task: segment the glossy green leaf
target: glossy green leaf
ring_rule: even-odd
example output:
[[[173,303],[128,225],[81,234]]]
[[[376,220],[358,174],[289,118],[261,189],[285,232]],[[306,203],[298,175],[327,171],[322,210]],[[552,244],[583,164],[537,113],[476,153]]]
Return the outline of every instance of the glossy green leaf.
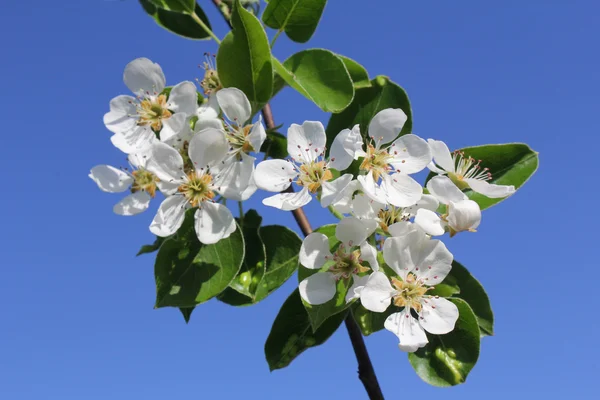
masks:
[[[399,310],[395,307],[389,306],[385,312],[379,313],[370,311],[365,308],[357,301],[352,308],[352,312],[355,320],[360,328],[362,333],[366,336],[384,329],[384,323],[387,317],[393,313]]]
[[[179,308],[180,311],[183,316],[186,323],[189,323],[191,316],[195,308],[196,307],[187,307],[185,308]]]
[[[262,108],[270,99],[273,91],[273,71],[270,48],[267,36],[259,20],[250,12],[246,10],[236,1],[233,8],[231,22],[233,28],[222,41],[217,54],[217,67],[219,78],[224,87],[235,87],[243,91],[250,101],[255,112]]]
[[[156,238],[153,244],[147,245],[143,245],[140,249],[136,255],[137,256],[144,254],[147,254],[152,253],[158,250],[162,244],[166,239],[167,238],[160,237],[156,237]]]
[[[265,153],[268,157],[282,159],[288,157],[287,146],[287,138],[280,133],[276,132],[267,132],[267,137],[261,148],[261,152]]]
[[[194,208],[186,213],[186,220],[176,235],[166,240],[160,248],[155,261],[155,276],[157,289],[156,308],[168,306],[188,308],[204,302],[221,293],[232,281],[240,269],[244,256],[244,240],[239,226],[230,237],[220,240],[217,244],[204,245],[199,242],[194,231],[193,222]]]
[[[337,314],[323,323],[317,331],[313,331],[308,315],[302,303],[298,290],[297,288],[283,304],[274,322],[265,344],[265,355],[271,371],[283,368],[289,365],[296,357],[309,348],[323,344],[337,329],[345,318],[347,314],[346,312]]]
[[[211,39],[210,35],[189,15],[174,11],[170,11],[166,9],[158,7],[149,0],[138,0],[143,8],[155,21],[160,26],[176,34],[189,39],[202,40]],[[204,23],[210,29],[212,29],[207,17],[200,6],[196,4],[195,9],[195,13]]]
[[[349,73],[341,58],[330,51],[322,49],[309,49],[294,54],[282,64],[273,57],[273,66],[278,75],[287,83],[326,112],[339,112],[343,110],[351,103],[354,96],[354,86]],[[275,92],[280,88],[276,86]]]
[[[304,43],[308,41],[315,31],[321,17],[327,0],[271,0],[265,10],[262,17],[264,24],[276,30],[284,31],[289,38],[296,42]]]
[[[367,71],[364,67],[354,60],[344,56],[338,54],[338,57],[342,59],[350,75],[356,89],[357,88],[370,87],[371,85],[370,79]]]
[[[480,333],[476,318],[470,306],[462,299],[450,299],[459,309],[459,318],[453,331],[444,335],[428,335],[429,344],[414,353],[409,353],[408,357],[411,364],[421,379],[434,386],[453,386],[464,382],[477,361],[479,356],[480,346]]]
[[[371,86],[357,89],[352,103],[344,110],[338,114],[332,114],[327,126],[327,148],[331,148],[331,143],[340,131],[347,128],[351,129],[354,125],[359,124],[363,137],[367,137],[367,128],[371,120],[379,111],[389,108],[401,108],[406,114],[408,119],[399,135],[407,134],[412,132],[412,113],[410,103],[407,95],[403,88],[391,81],[388,77],[382,76],[378,76],[371,81]]]
[[[194,12],[195,4],[196,0],[149,0],[154,6],[170,11],[182,13],[186,13],[190,14]]]

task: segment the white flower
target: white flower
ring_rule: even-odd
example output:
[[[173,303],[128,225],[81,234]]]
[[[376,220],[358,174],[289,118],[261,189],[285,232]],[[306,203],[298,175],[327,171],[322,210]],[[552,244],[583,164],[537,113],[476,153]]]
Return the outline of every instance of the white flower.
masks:
[[[288,130],[287,141],[287,150],[293,160],[284,160],[276,159],[263,161],[256,166],[254,178],[257,187],[264,190],[274,192],[281,192],[288,188],[294,181],[303,188],[300,192],[292,193],[281,193],[264,199],[263,204],[285,210],[292,210],[302,207],[311,201],[312,195],[320,191],[321,206],[326,207],[335,202],[343,195],[344,189],[352,180],[352,174],[346,174],[330,182],[333,177],[330,168],[341,170],[347,169],[352,160],[344,157],[338,158],[333,149],[339,149],[335,142],[344,139],[346,135],[344,131],[334,139],[330,161],[324,159],[326,136],[323,125],[317,121],[305,121],[302,125],[292,124]]]
[[[444,142],[431,139],[427,139],[433,155],[433,161],[427,166],[431,171],[438,174],[447,174],[450,179],[462,190],[468,188],[489,198],[501,198],[509,196],[515,192],[514,186],[501,185],[491,184],[486,181],[492,180],[492,176],[488,169],[480,167],[482,160],[476,160],[469,156],[465,158],[464,152],[454,151],[452,154]]]
[[[177,231],[183,222],[186,210],[191,207],[197,208],[195,215],[195,230],[199,240],[205,244],[211,244],[228,237],[236,230],[235,220],[227,207],[213,201],[217,193],[224,194],[232,183],[229,176],[224,176],[220,173],[228,148],[228,144],[222,131],[214,128],[209,128],[194,136],[190,142],[188,151],[189,161],[193,167],[187,166],[179,152],[170,146],[160,142],[154,143],[151,149],[152,157],[146,166],[161,180],[173,184],[175,188],[163,202],[150,226],[150,230],[158,236],[165,237],[171,235]]]
[[[161,93],[165,89],[166,81],[162,70],[159,65],[146,58],[138,58],[127,65],[124,72],[123,79],[127,87],[134,93],[136,97],[125,95],[117,96],[110,101],[110,111],[103,116],[106,127],[116,135],[122,135],[112,138],[113,143],[120,149],[129,153],[146,149],[157,140],[155,132],[160,132],[161,140],[165,140],[162,136],[176,129],[167,129],[163,135],[163,128],[173,124],[180,126],[188,117],[196,113],[197,108],[197,95],[196,88],[193,82],[186,81],[174,86],[168,96]]]
[[[428,191],[441,203],[447,206],[446,213],[440,216],[434,211],[430,209],[418,209],[415,218],[415,223],[428,234],[434,236],[443,235],[448,227],[451,237],[457,233],[464,231],[475,232],[481,221],[481,211],[479,205],[474,201],[470,200],[447,176],[439,175],[432,178],[427,184]]]
[[[386,262],[396,275],[390,279],[381,272],[376,272],[371,275],[360,293],[360,300],[363,306],[372,312],[384,312],[393,302],[394,306],[404,308],[398,312],[391,314],[384,323],[384,327],[398,336],[400,341],[399,348],[404,351],[413,352],[429,343],[425,331],[438,335],[445,334],[453,330],[459,315],[457,307],[451,302],[438,296],[426,295],[433,285],[441,283],[449,273],[453,257],[441,241],[431,239],[419,229],[410,229],[404,236],[387,238],[383,248],[383,255]],[[413,312],[419,317],[414,317]]]
[[[400,109],[384,109],[375,115],[369,124],[368,133],[372,140],[366,147],[366,151],[356,148],[354,143],[345,143],[345,149],[347,153],[364,157],[360,170],[365,173],[357,178],[366,194],[374,200],[383,204],[390,204],[397,207],[406,207],[416,204],[422,196],[422,186],[408,175],[422,170],[431,162],[432,156],[427,142],[415,135],[409,134],[397,138],[407,120],[406,114]]]
[[[362,262],[367,261],[372,271],[378,271],[377,252],[375,248],[366,242],[368,235],[366,228],[358,219],[350,217],[340,221],[336,228],[336,236],[341,242],[334,254],[330,253],[328,237],[321,233],[314,232],[306,237],[301,247],[299,258],[301,264],[305,267],[311,269],[320,269],[327,263],[331,264],[326,272],[318,272],[300,282],[299,289],[302,298],[310,304],[315,305],[323,304],[332,299],[336,292],[336,283],[341,279],[353,279],[353,285],[349,288],[346,300],[348,302],[357,297],[366,279],[357,275],[370,270]]]
[[[139,214],[147,209],[151,199],[155,197],[156,190],[167,191],[172,190],[172,186],[168,183],[162,182],[151,172],[145,169],[149,158],[149,153],[139,153],[137,154],[131,154],[127,157],[133,170],[120,169],[107,165],[97,165],[91,169],[89,176],[98,186],[101,190],[111,193],[120,193],[129,190],[131,193],[112,207],[115,214],[127,216]]]

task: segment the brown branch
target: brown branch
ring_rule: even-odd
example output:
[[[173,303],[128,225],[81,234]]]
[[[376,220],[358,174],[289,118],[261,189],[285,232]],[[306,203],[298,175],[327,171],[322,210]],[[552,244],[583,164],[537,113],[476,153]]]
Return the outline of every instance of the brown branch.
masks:
[[[358,376],[366,390],[370,400],[383,400],[384,398],[380,387],[361,332],[351,313],[345,318],[345,323],[358,364]],[[302,208],[291,211],[304,236],[308,235],[313,231],[309,221]],[[274,120],[270,104],[266,104],[262,110],[262,116],[268,129],[272,129],[276,126]],[[212,0],[214,4],[219,10],[231,28],[230,15],[227,5],[220,0]],[[294,192],[294,188],[290,185],[284,192]]]

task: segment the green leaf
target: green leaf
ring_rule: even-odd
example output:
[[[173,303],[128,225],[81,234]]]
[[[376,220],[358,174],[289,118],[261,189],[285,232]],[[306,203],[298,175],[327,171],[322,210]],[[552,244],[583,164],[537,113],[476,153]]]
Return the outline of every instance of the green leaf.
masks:
[[[217,71],[223,87],[235,87],[243,91],[247,96],[255,112],[262,108],[270,100],[273,89],[273,71],[270,48],[267,36],[260,22],[251,12],[247,11],[235,1],[231,19],[232,29],[222,41],[217,54]]]
[[[320,328],[313,332],[308,315],[302,303],[298,289],[296,289],[283,304],[274,322],[265,344],[265,355],[271,371],[283,368],[289,365],[296,357],[309,348],[323,344],[337,329],[345,318],[347,313],[341,313],[334,316],[323,323]]]
[[[240,269],[244,256],[244,240],[239,227],[229,237],[211,245],[203,245],[197,239],[193,226],[195,209],[191,209],[186,214],[186,220],[176,235],[166,240],[160,248],[156,258],[155,267],[155,276],[157,289],[156,308],[168,306],[187,308],[202,303],[219,294],[229,285]]]
[[[175,12],[192,14],[194,12],[195,4],[195,0],[148,0],[157,7],[170,11]]]
[[[467,376],[478,360],[480,348],[480,334],[476,317],[469,305],[461,299],[450,299],[459,309],[459,318],[453,331],[444,335],[428,335],[429,344],[414,353],[408,353],[409,361],[421,379],[434,386],[453,386],[465,382]]]
[[[352,59],[338,54],[338,57],[342,59],[350,75],[356,89],[366,87],[370,87],[371,85],[370,79],[367,70],[361,65]]]
[[[186,323],[189,323],[193,310],[194,312],[195,307],[188,307],[184,308],[179,308],[183,316]]]
[[[327,126],[327,148],[331,148],[331,144],[333,140],[342,129],[351,128],[356,124],[360,124],[361,134],[366,138],[368,125],[371,120],[379,111],[389,108],[401,108],[406,114],[408,119],[403,128],[400,135],[406,134],[412,132],[412,113],[410,103],[407,95],[403,88],[391,81],[388,77],[382,76],[378,76],[371,81],[371,86],[357,89],[352,103],[341,113],[332,115]]]
[[[156,237],[156,238],[153,244],[147,245],[143,245],[140,249],[136,255],[137,256],[154,252],[158,250],[162,244],[166,239],[167,238],[161,237]]]
[[[354,86],[349,73],[341,58],[330,51],[322,49],[309,49],[294,54],[282,64],[273,57],[273,65],[276,72],[284,81],[318,106],[325,112],[341,112],[351,103],[354,96]],[[281,88],[276,86],[275,91]]]
[[[269,157],[283,159],[288,156],[287,147],[287,138],[283,135],[281,133],[272,131],[271,132],[267,131],[267,137],[260,150],[260,151],[264,153]]]
[[[211,38],[207,31],[200,27],[196,21],[189,15],[178,12],[168,10],[157,6],[150,0],[138,0],[143,8],[155,21],[161,27],[185,38],[199,40],[205,40]],[[210,29],[212,29],[207,17],[200,6],[196,4],[195,9],[195,13],[204,23]]]
[[[262,17],[264,24],[276,30],[284,31],[289,38],[296,42],[304,43],[308,41],[315,31],[321,17],[327,0],[271,0],[263,13]]]

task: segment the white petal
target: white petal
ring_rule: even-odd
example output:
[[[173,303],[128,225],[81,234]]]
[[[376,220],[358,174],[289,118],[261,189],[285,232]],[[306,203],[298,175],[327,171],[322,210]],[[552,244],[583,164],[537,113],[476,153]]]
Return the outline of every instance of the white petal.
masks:
[[[158,236],[164,237],[169,236],[176,232],[181,226],[185,217],[185,212],[189,205],[183,196],[168,196],[161,204],[150,226],[150,231]]]
[[[344,190],[342,196],[332,205],[335,210],[343,214],[349,214],[352,210],[352,204],[354,193],[359,190],[360,190],[361,186],[357,180],[352,180]]]
[[[312,199],[311,195],[307,188],[303,188],[300,192],[290,193],[285,193],[277,194],[273,196],[263,199],[263,204],[269,206],[273,207],[278,208],[285,211],[291,211],[299,208],[309,203]]]
[[[515,189],[513,185],[501,185],[491,184],[485,181],[469,178],[464,180],[469,186],[472,190],[485,196],[489,198],[503,198],[508,196],[514,193]]]
[[[446,174],[446,171],[437,167],[434,163],[435,162],[430,162],[427,166],[427,167],[430,171],[435,173],[438,174]]]
[[[451,173],[455,172],[455,164],[452,158],[451,153],[447,146],[444,142],[432,139],[428,139],[428,143],[432,153],[434,162],[444,170]]]
[[[378,202],[363,194],[357,194],[354,198],[352,202],[352,209],[353,215],[360,219],[376,219],[380,210],[384,208],[383,204]]]
[[[306,237],[303,242],[300,250],[299,257],[300,264],[309,269],[320,269],[326,263],[328,258],[332,259],[332,255],[330,251],[329,242],[328,238],[323,233],[313,232]]]
[[[406,235],[412,232],[416,229],[413,223],[412,223],[408,221],[401,221],[393,224],[388,227],[388,231],[390,235],[394,237],[398,237]]]
[[[400,340],[399,346],[400,350],[407,352],[413,352],[420,348],[425,346],[428,342],[426,334],[415,318],[410,315],[410,309],[405,309],[398,313],[391,314],[384,323],[384,328],[395,334]]]
[[[242,159],[238,161],[234,156],[225,162],[225,166],[221,168],[218,175],[215,179],[214,184],[217,188],[217,191],[225,198],[238,201],[242,201],[242,196],[252,180],[254,168],[254,162],[255,158],[242,153]]]
[[[251,197],[257,190],[258,189],[254,182],[254,179],[252,178],[249,183],[247,187],[242,193],[240,197],[240,201],[245,201]]]
[[[419,209],[416,214],[414,222],[429,235],[436,236],[442,235],[445,233],[445,229],[444,224],[440,217],[435,212],[425,209]]]
[[[298,175],[298,173],[291,162],[285,160],[275,159],[263,161],[257,164],[254,176],[254,180],[257,187],[263,190],[274,192],[280,192],[288,188]]]
[[[146,58],[138,58],[126,65],[123,77],[124,83],[133,93],[143,95],[152,95],[159,94],[165,88],[166,80],[160,65]]]
[[[422,280],[426,285],[431,286],[436,285],[442,282],[451,270],[451,265],[453,260],[453,256],[447,249],[443,242],[436,240],[426,240],[421,243],[420,249],[413,249],[413,261],[417,265],[413,271],[418,279]],[[416,254],[418,252],[421,254]]]
[[[88,176],[95,182],[102,191],[112,193],[118,193],[126,191],[130,187],[134,180],[126,173],[114,167],[107,165],[99,165],[92,168]]]
[[[151,156],[151,147],[142,151],[137,152],[128,154],[128,161],[131,165],[133,167],[137,169],[141,168],[145,169],[147,162]]]
[[[161,181],[173,183],[182,182],[186,179],[183,169],[183,160],[179,152],[167,144],[160,142],[156,142],[151,149],[151,156],[147,162],[146,168],[157,176]]]
[[[336,281],[332,273],[326,272],[316,273],[300,282],[299,287],[299,291],[302,298],[308,303],[312,305],[318,305],[326,303],[334,297],[336,292]]]
[[[128,144],[124,135],[120,133],[114,133],[110,138],[111,141],[114,146],[121,151],[126,154],[134,153],[137,150]]]
[[[261,120],[257,121],[252,127],[250,132],[247,137],[248,141],[252,147],[254,152],[259,152],[267,136],[266,132]]]
[[[287,142],[288,140],[287,148],[288,152],[293,159],[301,163],[308,163],[313,161],[324,152],[326,143],[326,137],[325,130],[321,122],[315,121],[306,121],[301,125],[293,124],[288,128]]]
[[[141,191],[134,193],[127,196],[116,204],[113,208],[113,210],[116,214],[125,216],[129,216],[138,214],[144,211],[148,208],[150,203],[151,197],[148,193]]]
[[[360,247],[361,259],[368,262],[372,270],[375,272],[379,271],[379,265],[377,259],[377,251],[375,247],[371,245],[367,242],[363,242]]]
[[[179,138],[189,137],[191,129],[190,128],[187,119],[187,115],[184,113],[177,113],[168,119],[164,121],[163,126],[160,132],[160,141],[166,142],[172,140],[176,140]]]
[[[227,238],[236,230],[236,226],[234,218],[230,210],[222,204],[210,202],[204,202],[201,207],[195,214],[195,231],[200,242],[206,244],[213,244],[222,239]]]
[[[376,114],[371,121],[368,128],[368,135],[377,143],[377,147],[390,142],[397,138],[407,120],[406,114],[400,109],[396,109],[388,108],[390,109],[385,109]]]
[[[424,209],[432,211],[436,211],[438,208],[440,203],[435,196],[428,194],[423,194],[420,200],[414,205],[403,209],[403,213],[405,213],[411,216],[415,216],[419,209]]]
[[[459,316],[459,311],[455,304],[446,299],[430,297],[422,303],[423,308],[421,310],[419,322],[424,329],[433,334],[439,335],[448,333],[452,331]]]
[[[207,128],[194,135],[189,144],[189,156],[196,169],[220,167],[226,156],[229,148],[227,140],[225,136],[225,132],[221,130],[212,128]]]
[[[368,238],[368,229],[362,221],[354,217],[348,217],[341,220],[337,225],[335,231],[335,235],[341,242],[350,247],[355,246],[359,246]]]
[[[155,134],[149,126],[136,126],[132,129],[119,134],[123,136],[123,140],[131,151],[132,152],[142,151],[147,149],[154,143],[158,141]],[[119,149],[123,149],[120,146]]]
[[[369,274],[361,277],[357,275],[353,275],[353,282],[346,295],[345,301],[348,303],[355,299],[359,298],[361,292],[369,278]]]
[[[432,178],[426,185],[429,192],[438,199],[441,203],[445,204],[449,204],[451,202],[457,202],[468,198],[447,176],[439,175]]]
[[[238,126],[242,126],[251,118],[251,106],[249,101],[244,92],[236,88],[225,88],[218,91],[216,95],[219,106],[225,115],[229,120],[235,122]]]
[[[107,129],[114,133],[121,133],[133,129],[137,122],[137,118],[135,116],[137,112],[135,103],[136,99],[131,96],[121,95],[114,98],[110,101],[110,111],[104,115],[104,123]]]
[[[448,224],[455,232],[468,231],[474,231],[479,226],[481,219],[481,211],[479,205],[475,202],[471,200],[464,200],[456,203],[452,202],[448,205],[448,215],[447,220]]]
[[[190,117],[196,113],[198,106],[198,99],[196,89],[196,87],[193,82],[185,81],[174,86],[169,94],[168,103],[168,109],[169,109],[176,113],[183,113]]]
[[[410,249],[410,244],[413,242],[412,237],[414,234],[414,230],[402,236],[394,237],[389,237],[385,240],[383,248],[383,256],[386,264],[393,269],[404,281],[409,273],[415,268]]]
[[[390,175],[384,175],[381,188],[385,195],[387,202],[397,207],[407,207],[416,204],[421,198],[423,191],[423,189],[420,184],[407,174],[401,173],[397,173]]]
[[[159,180],[156,184],[160,192],[164,194],[165,195],[170,195],[175,194],[180,184],[178,183],[174,183],[162,181]]]
[[[344,129],[334,138],[329,155],[331,161],[330,166],[332,168],[341,171],[347,169],[353,161],[365,153],[362,150],[363,144],[363,140],[359,129],[359,125],[355,125],[354,129]]]
[[[344,196],[344,192],[345,188],[349,185],[352,180],[353,176],[352,174],[345,174],[340,177],[330,182],[322,182],[321,203],[322,207],[327,207],[333,203],[336,202]]]
[[[376,201],[383,204],[387,203],[387,200],[385,192],[382,189],[374,180],[372,170],[366,175],[358,175],[357,179],[361,185],[362,189],[367,196]]]
[[[208,100],[203,103],[198,107],[196,111],[196,115],[198,118],[197,125],[199,121],[213,120],[218,119],[220,112],[220,110],[217,99],[216,94],[211,94],[208,98]]]
[[[432,161],[432,156],[430,148],[426,141],[414,134],[408,134],[400,137],[390,146],[389,153],[394,157],[390,163],[397,171],[407,174],[413,174],[421,171]]]
[[[381,272],[373,272],[369,277],[365,285],[360,293],[361,304],[367,309],[374,312],[383,312],[391,305],[391,299],[394,289],[391,285],[387,276]]]

